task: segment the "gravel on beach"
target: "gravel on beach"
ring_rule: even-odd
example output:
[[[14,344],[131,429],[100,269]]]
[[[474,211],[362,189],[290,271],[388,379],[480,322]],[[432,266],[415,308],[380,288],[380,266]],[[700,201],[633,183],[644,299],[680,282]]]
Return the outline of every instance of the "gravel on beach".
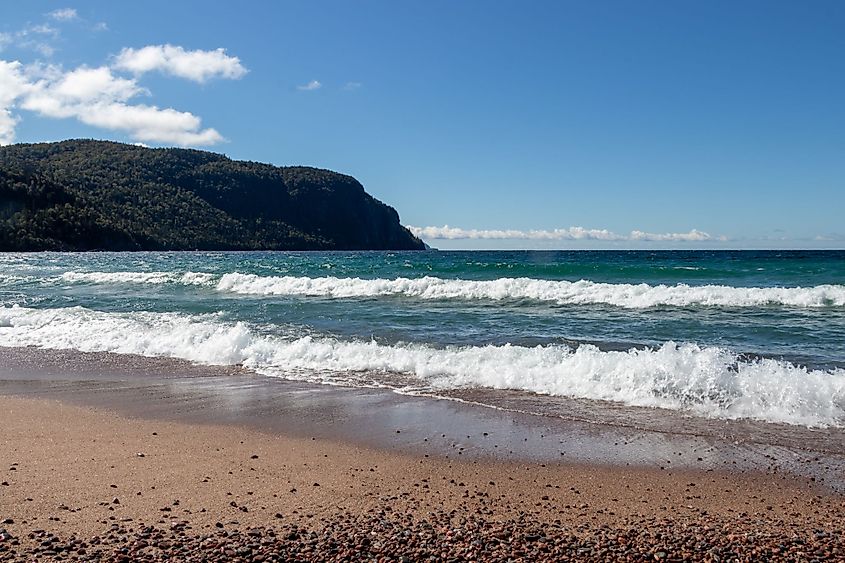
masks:
[[[114,413],[48,401],[0,396],[3,430],[0,434],[0,453],[9,464],[0,466],[0,561],[242,561],[808,561],[845,561],[845,496],[823,483],[769,467],[756,472],[689,470],[474,459],[458,460],[362,448],[355,444],[261,432],[245,428],[125,418]],[[818,465],[830,481],[842,482],[838,466],[827,467],[824,458],[803,456],[805,465]]]
[[[155,525],[115,522],[101,535],[91,537],[59,536],[45,530],[33,530],[20,539],[0,530],[0,560],[13,562],[36,561],[232,561],[255,562],[288,561],[703,561],[832,561],[845,559],[845,539],[837,529],[806,529],[797,524],[748,517],[731,520],[704,517],[685,522],[668,519],[650,519],[619,527],[582,525],[571,529],[565,522],[540,523],[529,518],[498,521],[450,512],[436,512],[425,518],[409,516],[399,517],[381,512],[361,517],[347,512],[324,522],[320,529],[285,522],[265,527],[245,527],[222,522],[200,532],[185,520]]]

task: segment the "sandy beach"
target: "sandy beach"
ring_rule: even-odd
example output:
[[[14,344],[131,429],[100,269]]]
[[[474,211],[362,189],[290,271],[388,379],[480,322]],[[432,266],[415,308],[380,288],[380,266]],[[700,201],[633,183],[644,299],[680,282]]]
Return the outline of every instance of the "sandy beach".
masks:
[[[136,365],[151,377],[141,386],[124,357],[112,368],[86,369],[86,361],[102,364],[103,355],[5,350],[0,391],[2,482],[0,489],[0,557],[11,560],[358,560],[362,559],[507,560],[795,560],[836,559],[845,555],[841,532],[845,501],[835,486],[842,473],[808,451],[800,462],[818,468],[817,478],[780,469],[776,459],[758,469],[695,469],[695,463],[671,465],[657,458],[650,464],[569,461],[565,454],[551,460],[550,448],[535,456],[509,455],[472,444],[513,441],[533,423],[504,413],[485,414],[486,432],[478,418],[467,434],[436,410],[444,403],[472,418],[472,406],[425,399],[404,417],[367,399],[369,410],[392,412],[390,426],[349,428],[357,419],[325,407],[307,407],[311,414],[331,421],[309,436],[300,411],[235,402],[225,407],[207,401],[199,413],[193,397],[220,375],[186,364],[139,360]],[[663,436],[679,460],[690,456],[688,438]],[[218,413],[261,411],[255,418],[228,419]],[[420,409],[431,408],[429,424],[412,427]],[[140,406],[146,401],[166,407],[168,414]],[[782,447],[769,449],[765,456],[789,457]],[[533,420],[535,432],[542,433],[548,421]],[[170,370],[168,387],[155,373]],[[598,443],[611,435],[597,432],[592,438]],[[722,455],[733,455],[732,444],[724,444]],[[719,442],[711,442],[711,458],[719,449]],[[229,374],[230,386],[242,376]],[[292,385],[291,395],[304,392]]]
[[[845,2],[536,1],[532,2],[260,1],[46,2],[5,0],[0,16],[0,563],[270,562],[457,563],[576,562],[845,563],[845,80]]]

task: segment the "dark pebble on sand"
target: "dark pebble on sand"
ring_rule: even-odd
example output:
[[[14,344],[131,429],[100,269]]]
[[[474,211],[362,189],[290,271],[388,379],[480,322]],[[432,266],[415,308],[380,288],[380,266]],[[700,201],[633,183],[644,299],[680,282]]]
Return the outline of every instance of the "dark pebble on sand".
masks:
[[[677,518],[631,520],[620,526],[603,524],[581,525],[557,521],[553,524],[536,520],[527,514],[507,520],[440,510],[419,516],[389,509],[388,500],[373,513],[357,516],[347,512],[325,517],[314,527],[281,521],[273,526],[239,528],[235,520],[227,531],[219,521],[210,532],[195,533],[188,522],[175,522],[158,527],[114,522],[108,531],[83,542],[73,536],[57,536],[43,530],[33,530],[26,541],[17,542],[0,527],[0,560],[14,563],[55,559],[89,561],[253,561],[680,561],[842,561],[845,543],[836,519],[821,527],[811,527],[806,520],[796,519],[787,534],[782,523],[749,517],[731,518],[702,517],[691,521],[685,516]]]

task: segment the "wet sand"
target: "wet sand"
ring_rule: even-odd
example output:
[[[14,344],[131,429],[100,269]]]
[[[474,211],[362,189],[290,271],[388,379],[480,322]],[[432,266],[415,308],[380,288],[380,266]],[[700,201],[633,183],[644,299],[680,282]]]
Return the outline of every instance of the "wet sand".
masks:
[[[398,396],[386,391],[338,389],[270,380],[235,369],[205,368],[168,360],[135,359],[99,354],[7,349],[0,351],[0,529],[0,558],[135,560],[228,560],[408,558],[630,560],[686,558],[716,559],[834,559],[844,556],[842,533],[845,499],[837,491],[843,479],[839,455],[756,443],[736,444],[708,436],[664,434],[522,415],[448,401]]]

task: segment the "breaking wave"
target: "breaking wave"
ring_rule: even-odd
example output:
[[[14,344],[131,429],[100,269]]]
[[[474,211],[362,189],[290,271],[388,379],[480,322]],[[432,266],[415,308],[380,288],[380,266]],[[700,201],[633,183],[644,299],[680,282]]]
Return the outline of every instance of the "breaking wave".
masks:
[[[174,283],[188,285],[207,285],[213,281],[214,275],[209,273],[189,272],[184,273],[162,272],[72,272],[64,272],[59,278],[63,281],[73,283],[95,283],[99,284],[118,283],[134,283],[163,284]]]
[[[385,296],[401,296],[433,300],[459,299],[468,300],[533,300],[561,304],[604,304],[627,308],[647,308],[661,306],[705,306],[746,307],[776,305],[799,307],[845,307],[845,285],[821,285],[813,287],[774,287],[768,288],[715,285],[692,286],[684,284],[671,285],[626,284],[600,283],[584,280],[574,282],[519,278],[501,278],[493,280],[456,280],[433,277],[382,279],[342,278],[332,277],[264,277],[251,274],[229,273],[223,275],[216,286],[218,290],[251,295],[291,295],[342,298]]]
[[[195,315],[147,312],[109,313],[80,308],[35,309],[15,306],[0,308],[0,346],[24,346],[171,357],[209,364],[224,365],[241,364],[262,374],[325,383],[361,385],[392,381],[388,374],[402,375],[407,385],[402,391],[431,392],[474,387],[521,390],[550,395],[618,402],[633,406],[656,407],[679,410],[702,416],[733,419],[744,418],[810,426],[845,427],[845,369],[814,370],[775,359],[746,359],[728,349],[667,342],[657,348],[607,352],[586,343],[574,348],[557,344],[531,347],[508,345],[435,348],[424,344],[385,344],[372,341],[349,341],[292,334],[271,336],[246,324],[225,322],[219,315]]]
[[[261,276],[253,274],[231,273],[220,275],[198,272],[66,272],[60,278],[63,282],[108,284],[113,283],[173,284],[215,287],[218,291],[257,296],[303,296],[329,298],[354,298],[396,296],[428,300],[481,300],[504,301],[528,300],[566,305],[602,304],[634,309],[668,306],[708,306],[733,307],[786,306],[804,308],[845,307],[845,285],[828,284],[809,287],[737,287],[721,285],[661,285],[592,282],[587,280],[571,281],[524,278],[502,278],[491,280],[446,279],[437,277],[378,279],[325,277],[283,276]]]

